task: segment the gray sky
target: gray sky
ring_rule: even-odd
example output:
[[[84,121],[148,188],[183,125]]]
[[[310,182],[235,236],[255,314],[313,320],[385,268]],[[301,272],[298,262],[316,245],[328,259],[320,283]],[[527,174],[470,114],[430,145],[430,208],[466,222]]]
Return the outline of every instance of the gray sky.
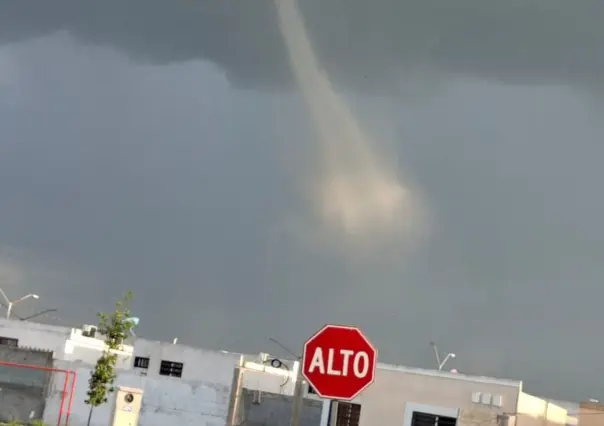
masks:
[[[523,379],[529,392],[574,400],[603,396],[600,327],[604,248],[604,201],[601,195],[604,126],[600,96],[604,73],[604,30],[599,21],[604,8],[602,1],[517,0],[506,2],[421,2],[309,0],[303,6],[312,36],[329,73],[374,137],[395,147],[403,172],[425,201],[431,225],[429,236],[411,253],[369,253],[360,261],[326,249],[315,250],[291,237],[291,221],[308,211],[295,185],[295,174],[311,168],[309,119],[292,83],[270,2],[211,2],[148,0],[129,11],[117,1],[89,3],[63,0],[35,3],[11,0],[0,7],[0,283],[14,297],[33,290],[42,296],[38,306],[60,308],[58,315],[66,321],[91,322],[97,309],[108,309],[123,290],[133,289],[143,336],[166,339],[174,337],[195,345],[247,351],[274,350],[266,336],[275,336],[294,349],[323,322],[359,324],[379,348],[382,361],[432,367],[430,339],[459,356],[451,366],[467,372]],[[34,307],[22,305],[19,312],[26,314]]]

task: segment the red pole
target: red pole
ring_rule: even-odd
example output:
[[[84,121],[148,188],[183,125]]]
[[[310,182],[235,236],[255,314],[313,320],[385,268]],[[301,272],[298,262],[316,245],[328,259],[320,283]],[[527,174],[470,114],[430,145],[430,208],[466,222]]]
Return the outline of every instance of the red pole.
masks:
[[[68,384],[69,377],[69,373],[67,372],[66,371],[61,398],[57,426],[61,426],[62,415],[65,402],[66,395]]]
[[[66,417],[66,425],[70,424],[69,423],[69,419],[72,407],[74,393],[75,391],[76,382],[77,378],[77,372],[75,371],[70,371],[70,373],[73,373],[73,377],[71,386],[70,395],[68,403],[68,409]]]

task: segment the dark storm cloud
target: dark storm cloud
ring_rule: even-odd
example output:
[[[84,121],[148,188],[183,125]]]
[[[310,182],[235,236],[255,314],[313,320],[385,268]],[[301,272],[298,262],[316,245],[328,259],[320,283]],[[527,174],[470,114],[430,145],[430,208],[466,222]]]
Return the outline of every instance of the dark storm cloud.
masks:
[[[492,2],[473,0],[442,1],[436,0],[411,1],[375,0],[304,0],[301,7],[328,71],[356,87],[396,91],[401,72],[411,72],[427,66],[448,72],[465,73],[506,81],[538,83],[555,82],[601,84],[604,73],[604,57],[600,48],[604,43],[604,31],[600,19],[604,14],[604,3],[599,0],[519,0]],[[116,0],[91,3],[72,0],[41,2],[34,0],[7,0],[0,5],[0,42],[20,40],[66,30],[85,43],[109,45],[126,52],[136,59],[157,63],[204,59],[219,65],[233,84],[242,87],[276,86],[291,80],[271,1],[132,0],[126,3]]]
[[[272,350],[266,338],[273,334],[295,350],[313,329],[329,321],[360,324],[379,347],[384,360],[432,367],[431,339],[459,355],[452,365],[462,371],[525,379],[529,391],[572,400],[599,395],[602,345],[598,338],[604,250],[603,205],[600,186],[604,179],[601,110],[563,83],[599,81],[602,57],[591,53],[601,38],[594,22],[601,14],[600,2],[558,3],[456,3],[448,8],[421,1],[422,10],[392,13],[398,6],[371,2],[309,3],[304,6],[322,54],[338,78],[360,84],[365,74],[405,89],[401,98],[369,98],[356,93],[354,108],[380,139],[392,139],[404,170],[426,197],[435,222],[429,241],[413,255],[395,262],[372,258],[352,267],[334,254],[314,251],[292,240],[288,220],[304,207],[290,180],[295,170],[308,168],[308,119],[295,96],[232,88],[232,81],[244,87],[278,86],[288,80],[282,47],[268,4],[247,2],[149,2],[132,12],[132,2],[69,3],[48,2],[0,4],[0,33],[7,44],[0,48],[0,278],[12,297],[31,290],[41,293],[40,305],[60,307],[59,316],[81,322],[93,321],[93,312],[130,287],[135,293],[135,310],[142,319],[140,334],[165,339],[179,336],[184,343],[246,351]],[[413,69],[411,83],[388,70],[398,59]],[[493,80],[535,82],[539,85],[505,86]]]

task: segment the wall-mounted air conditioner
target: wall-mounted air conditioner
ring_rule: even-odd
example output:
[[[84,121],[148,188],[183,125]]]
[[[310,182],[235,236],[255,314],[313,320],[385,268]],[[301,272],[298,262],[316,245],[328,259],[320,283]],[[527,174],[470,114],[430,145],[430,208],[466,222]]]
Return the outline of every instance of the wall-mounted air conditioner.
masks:
[[[82,330],[82,335],[88,337],[94,338],[95,337],[98,330],[98,328],[96,326],[92,325],[83,325]]]

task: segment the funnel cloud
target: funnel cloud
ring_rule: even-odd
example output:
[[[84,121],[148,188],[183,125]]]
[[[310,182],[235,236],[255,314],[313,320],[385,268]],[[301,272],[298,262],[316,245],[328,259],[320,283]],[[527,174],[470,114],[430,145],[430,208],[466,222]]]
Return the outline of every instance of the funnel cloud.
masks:
[[[322,70],[305,29],[304,22],[295,0],[275,0],[278,13],[279,25],[288,53],[293,73],[315,126],[317,143],[315,147],[319,167],[310,184],[311,197],[318,218],[326,230],[337,232],[351,241],[373,244],[385,237],[400,236],[413,229],[412,218],[415,209],[410,190],[400,181],[395,169],[384,161],[377,145],[367,137],[346,103],[335,91],[327,75]]]

